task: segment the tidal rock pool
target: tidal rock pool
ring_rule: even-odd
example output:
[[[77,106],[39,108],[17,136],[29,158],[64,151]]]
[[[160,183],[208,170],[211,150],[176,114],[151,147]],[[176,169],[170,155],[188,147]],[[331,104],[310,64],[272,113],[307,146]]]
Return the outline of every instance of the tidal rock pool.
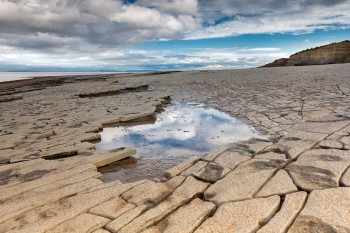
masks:
[[[96,150],[110,150],[122,147],[134,147],[138,149],[135,158],[123,160],[100,169],[104,176],[105,182],[111,181],[117,179],[123,182],[128,182],[148,178],[150,179],[158,177],[164,173],[164,171],[174,166],[186,158],[192,155],[200,155],[228,144],[243,140],[247,140],[254,136],[259,137],[258,132],[252,127],[237,119],[232,117],[227,114],[212,108],[208,108],[203,105],[195,103],[185,103],[176,101],[172,101],[162,112],[156,114],[156,116],[141,120],[117,125],[114,127],[104,128],[101,134],[101,140],[96,146]]]

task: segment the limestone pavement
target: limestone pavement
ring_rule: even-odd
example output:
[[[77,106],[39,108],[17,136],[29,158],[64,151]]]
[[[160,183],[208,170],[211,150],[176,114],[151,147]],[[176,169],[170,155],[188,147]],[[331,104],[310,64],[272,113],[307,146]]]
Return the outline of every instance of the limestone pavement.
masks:
[[[272,68],[229,71],[198,71],[157,74],[127,74],[46,78],[0,84],[0,232],[203,232],[350,232],[350,75],[350,64],[321,66]],[[168,101],[169,97],[180,100],[199,102],[226,112],[246,121],[268,135],[268,139],[253,138],[247,141],[233,143],[204,155],[194,155],[166,172],[163,177],[155,181],[145,180],[124,184],[119,181],[103,183],[98,168],[133,155],[135,148],[121,148],[111,151],[96,151],[94,142],[100,138],[99,131],[106,125],[139,118],[153,114],[161,104]]]

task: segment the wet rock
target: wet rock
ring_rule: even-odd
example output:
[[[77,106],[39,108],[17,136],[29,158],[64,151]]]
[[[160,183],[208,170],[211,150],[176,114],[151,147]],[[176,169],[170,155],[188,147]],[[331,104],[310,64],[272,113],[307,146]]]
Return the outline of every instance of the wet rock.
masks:
[[[194,233],[215,232],[255,232],[260,228],[260,224],[268,221],[277,211],[280,204],[280,198],[277,196],[273,196],[268,198],[259,198],[251,200],[242,201],[238,202],[227,203],[220,206],[212,217],[208,218]]]
[[[230,170],[229,168],[225,167],[215,163],[210,163],[208,164],[197,172],[193,174],[194,176],[200,180],[207,182],[211,182],[212,183],[217,181],[218,180],[223,178]]]
[[[350,164],[350,158],[347,152],[342,150],[338,150],[330,149],[326,150],[322,149],[317,149],[306,152],[299,157],[297,161],[289,165],[288,165],[286,169],[296,185],[303,190],[310,191],[318,189],[323,189],[327,188],[338,187],[341,176]]]
[[[257,231],[257,233],[282,233],[287,232],[287,231],[289,227],[293,222],[296,217],[303,207],[307,197],[307,193],[305,192],[295,192],[297,193],[287,194],[285,198],[285,199],[281,208],[273,217],[267,224]]]
[[[56,233],[69,232],[74,233],[87,232],[91,232],[107,224],[110,220],[106,218],[94,215],[84,213],[67,221],[59,225],[48,231],[46,232],[49,233]]]
[[[155,207],[147,211],[140,216],[135,219],[121,229],[119,233],[130,232],[139,232],[144,229],[152,225],[157,222],[180,206],[201,193],[208,187],[208,184],[197,180],[193,177],[189,176],[168,198]]]
[[[215,208],[214,204],[210,202],[205,202],[198,198],[196,198],[188,204],[181,207],[154,227],[149,228],[149,232],[179,233],[177,232],[186,233],[190,233],[194,231],[210,214]]]
[[[339,187],[341,188],[335,188],[323,190],[315,190],[310,194],[305,206],[296,219],[291,227],[288,232],[292,233],[299,232],[350,232],[350,223],[348,220],[350,208],[350,188]]]
[[[296,187],[286,171],[284,170],[279,170],[264,186],[256,195],[256,197],[265,197],[275,195],[285,195],[285,194],[298,191],[297,187]]]
[[[20,177],[25,181],[25,182],[35,180],[40,178],[46,174],[50,172],[46,170],[35,170],[37,171],[30,172]]]
[[[19,175],[19,174],[14,171],[10,169],[6,169],[8,170],[4,170],[0,172],[0,185],[4,185],[11,181],[12,180],[16,179]]]

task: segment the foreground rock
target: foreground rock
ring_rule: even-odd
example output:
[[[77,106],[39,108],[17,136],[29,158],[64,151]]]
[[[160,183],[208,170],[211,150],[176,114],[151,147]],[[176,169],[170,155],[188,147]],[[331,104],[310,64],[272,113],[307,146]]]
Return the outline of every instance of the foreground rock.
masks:
[[[231,203],[227,203],[219,207],[214,216],[208,219],[195,231],[196,233],[213,232],[254,232],[260,228],[260,224],[269,220],[278,209],[280,203],[280,199],[278,196],[275,196],[264,199],[257,199]]]
[[[350,222],[348,221],[350,208],[350,188],[344,188],[340,187],[340,188],[329,189],[325,190],[318,190],[311,192],[311,193],[305,206],[291,227],[289,232],[304,232],[308,231],[317,232],[350,232]]]
[[[122,232],[349,232],[350,144],[350,81],[348,77],[350,65],[333,65],[312,67],[289,67],[273,70],[269,69],[201,72],[197,71],[152,75],[128,74],[48,79],[44,82],[27,79],[24,83],[0,84],[0,102],[0,232],[93,232],[97,233]],[[113,151],[95,151],[94,141],[100,138],[99,131],[107,124],[120,122],[154,114],[159,105],[168,101],[169,93],[173,93],[172,98],[203,103],[248,121],[258,129],[271,136],[227,145],[205,155],[196,155],[169,170],[165,176],[153,181],[145,180],[124,184],[119,181],[104,183],[98,168],[133,155],[136,150],[119,148]]]

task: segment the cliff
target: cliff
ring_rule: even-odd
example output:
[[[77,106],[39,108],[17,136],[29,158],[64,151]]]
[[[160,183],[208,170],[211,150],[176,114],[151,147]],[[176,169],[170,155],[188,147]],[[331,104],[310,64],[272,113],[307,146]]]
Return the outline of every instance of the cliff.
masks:
[[[278,59],[271,63],[267,64],[261,67],[269,67],[292,66],[297,66],[316,65],[329,64],[346,63],[350,63],[350,41],[346,40],[347,41],[340,42],[305,50],[294,54],[287,58]]]

